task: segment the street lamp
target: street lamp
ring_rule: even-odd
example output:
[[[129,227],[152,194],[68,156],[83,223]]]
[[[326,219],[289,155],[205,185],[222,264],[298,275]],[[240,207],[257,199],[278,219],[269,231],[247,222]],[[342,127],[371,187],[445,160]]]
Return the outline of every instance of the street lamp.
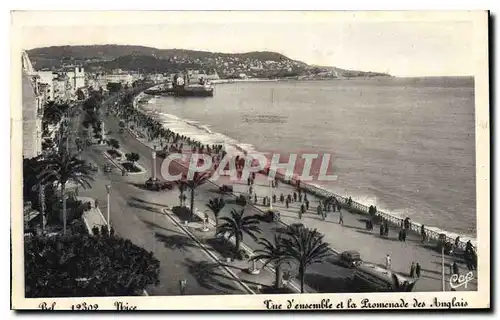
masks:
[[[107,197],[107,220],[108,234],[110,237],[110,232],[111,228],[110,223],[110,197],[111,185],[107,184],[109,185],[106,185]]]
[[[152,160],[153,164],[152,175],[152,179],[153,181],[156,180],[156,145],[152,146],[154,147],[152,153]]]

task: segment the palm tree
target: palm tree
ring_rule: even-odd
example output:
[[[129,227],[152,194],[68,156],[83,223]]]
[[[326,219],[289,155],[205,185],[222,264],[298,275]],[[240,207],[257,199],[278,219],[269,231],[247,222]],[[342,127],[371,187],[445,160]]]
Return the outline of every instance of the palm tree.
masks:
[[[392,288],[394,292],[412,292],[413,289],[416,283],[416,280],[412,282],[405,281],[401,281],[395,273],[392,273],[391,275],[393,283]]]
[[[207,203],[207,207],[213,212],[216,220],[216,227],[218,223],[218,217],[222,209],[224,208],[225,204],[223,198],[215,198],[209,200],[209,203]]]
[[[281,286],[281,264],[290,258],[284,255],[284,251],[282,243],[282,237],[275,234],[274,239],[274,243],[262,237],[258,242],[261,248],[254,251],[254,256],[250,260],[254,261],[259,260],[264,260],[265,262],[263,266],[265,266],[270,263],[274,264],[275,268],[275,289],[279,290]]]
[[[244,209],[238,211],[232,208],[230,217],[221,217],[220,219],[224,223],[217,227],[216,236],[223,235],[229,233],[228,240],[235,236],[235,254],[239,253],[241,241],[243,240],[243,234],[245,233],[253,239],[257,241],[256,233],[261,233],[261,230],[258,225],[260,223],[260,219],[257,215],[247,216],[243,217]]]
[[[281,243],[283,247],[283,255],[291,260],[296,262],[299,268],[299,274],[301,285],[301,293],[304,293],[304,280],[307,267],[313,264],[322,262],[327,257],[331,255],[329,252],[328,243],[322,241],[324,236],[315,229],[310,229],[300,225],[299,225],[289,227],[281,232],[283,236]]]
[[[64,234],[66,234],[66,196],[65,198],[66,184],[68,181],[72,181],[80,185],[84,188],[91,187],[89,180],[93,182],[92,171],[86,162],[77,158],[77,156],[72,154],[64,149],[60,149],[60,151],[51,154],[40,162],[42,170],[39,176],[40,184],[44,184],[52,182],[58,182],[61,186],[62,209],[63,229]]]
[[[192,221],[194,214],[194,205],[195,189],[205,183],[210,178],[211,174],[212,173],[206,172],[195,172],[192,179],[185,182],[187,186],[191,191],[190,200],[190,220]]]

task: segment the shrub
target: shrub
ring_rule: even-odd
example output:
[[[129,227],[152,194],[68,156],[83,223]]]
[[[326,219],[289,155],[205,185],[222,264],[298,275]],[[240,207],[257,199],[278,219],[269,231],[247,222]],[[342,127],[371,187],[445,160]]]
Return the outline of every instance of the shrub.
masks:
[[[25,237],[24,241],[25,249],[25,294],[27,298],[48,297],[80,297],[103,296],[122,296],[139,295],[143,289],[152,284],[158,284],[159,261],[149,252],[127,240],[117,237],[90,237],[86,235],[72,235],[70,236],[40,237]]]

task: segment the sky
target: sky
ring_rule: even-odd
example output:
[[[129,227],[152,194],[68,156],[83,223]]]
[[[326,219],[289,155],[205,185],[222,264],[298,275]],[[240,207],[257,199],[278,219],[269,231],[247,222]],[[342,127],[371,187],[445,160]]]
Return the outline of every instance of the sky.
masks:
[[[457,76],[474,75],[476,69],[474,43],[478,23],[477,16],[457,13],[426,15],[422,14],[358,14],[339,12],[244,12],[121,12],[93,14],[51,12],[47,13],[21,13],[13,18],[14,25],[20,26],[20,46],[24,49],[56,45],[123,44],[151,46],[162,49],[175,48],[224,52],[275,51],[297,60],[312,64],[364,71],[385,72],[395,76]]]

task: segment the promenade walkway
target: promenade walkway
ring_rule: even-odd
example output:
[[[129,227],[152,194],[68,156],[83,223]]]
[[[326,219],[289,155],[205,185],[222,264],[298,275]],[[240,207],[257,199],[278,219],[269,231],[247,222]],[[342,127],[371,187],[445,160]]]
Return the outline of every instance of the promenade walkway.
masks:
[[[422,268],[421,277],[415,287],[415,291],[440,291],[442,287],[442,281],[441,254],[433,249],[433,244],[422,244],[419,236],[409,232],[405,243],[398,240],[398,230],[394,228],[390,229],[388,238],[380,237],[377,224],[372,231],[367,231],[365,225],[366,216],[352,213],[344,209],[341,210],[343,217],[344,225],[339,224],[340,212],[328,212],[325,221],[315,212],[320,200],[311,194],[307,195],[310,204],[307,212],[299,219],[299,209],[302,202],[292,202],[287,210],[285,203],[279,201],[280,194],[293,196],[294,187],[284,183],[279,183],[277,188],[272,188],[272,192],[277,195],[277,202],[273,203],[273,207],[281,212],[281,220],[286,224],[301,223],[310,228],[314,228],[325,235],[325,241],[329,243],[332,249],[338,253],[348,250],[355,250],[360,252],[363,260],[384,266],[386,253],[391,255],[392,270],[405,275],[409,275],[411,262],[418,262]],[[258,173],[253,188],[258,197],[256,205],[262,211],[270,208],[262,206],[262,196],[271,196],[271,190],[267,177]],[[445,271],[446,289],[450,289],[448,281],[451,275],[449,266],[455,260],[445,255]],[[233,185],[234,193],[247,193],[249,188],[247,184],[238,183]],[[477,281],[475,280],[468,284],[467,290],[477,290]],[[459,263],[462,273],[468,272],[466,266]],[[227,176],[226,181],[222,180],[221,183],[231,184]]]

